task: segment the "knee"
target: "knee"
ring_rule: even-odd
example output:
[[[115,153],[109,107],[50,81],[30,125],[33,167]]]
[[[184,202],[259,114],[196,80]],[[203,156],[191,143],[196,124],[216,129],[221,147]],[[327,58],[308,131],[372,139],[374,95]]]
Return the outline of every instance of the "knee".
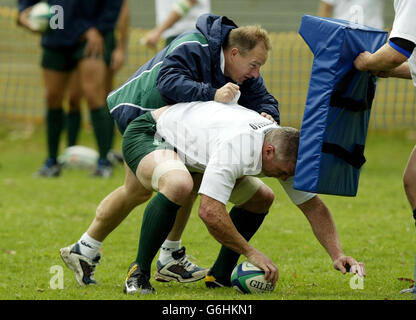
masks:
[[[62,107],[63,97],[62,93],[55,90],[53,90],[47,89],[45,95],[46,102],[48,107],[51,108]]]
[[[106,101],[105,102],[106,98],[105,83],[96,79],[93,79],[96,81],[84,81],[82,88],[83,88],[83,94],[87,103],[89,108],[91,109],[95,109],[104,106]]]
[[[92,94],[85,92],[85,98],[88,106],[90,110],[92,110],[100,108],[104,106],[105,104],[105,98],[104,89],[103,91],[101,87],[98,91],[103,94]],[[98,90],[94,91],[97,92],[97,91]]]
[[[80,110],[81,96],[77,94],[70,94],[68,101],[69,103],[69,110],[72,111],[76,111]]]
[[[191,176],[188,172],[175,170],[162,176],[159,181],[159,191],[165,195],[169,200],[178,204],[182,205],[188,200],[192,193],[193,187],[193,181]]]
[[[268,211],[270,207],[271,207],[275,199],[275,196],[273,191],[268,186],[264,185],[262,186],[261,186],[258,192],[259,203],[260,209],[264,212]]]
[[[267,186],[263,184],[260,187],[251,199],[249,200],[241,206],[242,208],[251,212],[258,213],[263,213],[268,212],[274,201],[275,197],[273,191]]]

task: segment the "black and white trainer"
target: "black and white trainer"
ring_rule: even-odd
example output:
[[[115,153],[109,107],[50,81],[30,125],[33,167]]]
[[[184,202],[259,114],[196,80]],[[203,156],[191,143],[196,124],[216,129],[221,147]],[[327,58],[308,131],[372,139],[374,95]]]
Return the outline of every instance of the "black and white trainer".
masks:
[[[163,282],[168,282],[172,280],[175,280],[182,283],[194,282],[203,279],[207,275],[208,269],[201,268],[190,261],[185,253],[185,247],[172,252],[172,256],[173,260],[164,265],[158,260],[156,266],[156,271],[154,277],[156,281]]]
[[[91,285],[96,285],[97,283],[94,277],[95,268],[99,263],[101,257],[99,253],[93,260],[81,254],[79,246],[80,244],[76,243],[69,246],[60,249],[60,254],[63,261],[64,261],[68,268],[72,270],[75,274],[76,279],[78,283],[82,286]]]

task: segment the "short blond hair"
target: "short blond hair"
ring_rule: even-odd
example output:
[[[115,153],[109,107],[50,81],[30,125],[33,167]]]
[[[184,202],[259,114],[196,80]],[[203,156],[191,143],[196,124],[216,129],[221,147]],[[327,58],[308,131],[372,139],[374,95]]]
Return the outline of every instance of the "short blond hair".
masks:
[[[297,159],[299,144],[300,134],[300,130],[290,127],[278,127],[278,128],[271,130],[266,134],[265,138],[265,142],[275,147],[276,152],[275,157],[276,160],[289,161],[296,164]]]
[[[245,55],[254,48],[261,42],[263,43],[266,50],[269,51],[271,50],[271,43],[270,38],[267,31],[258,25],[254,25],[250,26],[244,26],[236,28],[230,31],[228,38],[224,45],[224,49],[229,49],[234,47],[238,48],[242,55]]]

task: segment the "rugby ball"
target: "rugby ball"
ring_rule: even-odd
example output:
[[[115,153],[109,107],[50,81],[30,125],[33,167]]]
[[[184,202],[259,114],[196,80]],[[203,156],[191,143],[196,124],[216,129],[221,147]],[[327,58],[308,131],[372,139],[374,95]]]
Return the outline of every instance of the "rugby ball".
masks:
[[[45,32],[49,27],[49,23],[52,16],[50,5],[45,2],[40,2],[36,4],[35,4],[30,11],[28,17],[28,23],[30,28],[34,31],[41,32]]]
[[[65,149],[64,153],[58,158],[59,163],[65,168],[74,169],[92,169],[96,166],[99,156],[98,152],[95,150],[85,146],[75,145],[77,146],[72,146]]]
[[[266,281],[264,271],[256,266],[252,264],[247,261],[244,261],[236,266],[233,271],[231,277],[231,286],[241,293],[247,294],[252,293],[260,293],[271,292],[274,290],[275,286],[270,283]]]

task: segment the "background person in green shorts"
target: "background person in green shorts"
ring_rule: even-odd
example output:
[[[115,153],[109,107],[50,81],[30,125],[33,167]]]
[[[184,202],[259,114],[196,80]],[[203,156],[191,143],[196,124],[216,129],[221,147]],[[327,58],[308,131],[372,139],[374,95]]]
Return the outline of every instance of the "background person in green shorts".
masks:
[[[49,30],[42,35],[42,47],[43,51],[42,62],[43,75],[46,91],[46,102],[47,108],[46,117],[48,156],[44,164],[38,172],[37,176],[48,177],[60,176],[61,168],[57,160],[60,138],[65,123],[64,112],[62,107],[64,95],[69,82],[70,74],[73,70],[78,69],[82,88],[90,110],[91,120],[98,147],[99,157],[96,169],[93,175],[101,177],[108,177],[112,172],[112,164],[107,160],[107,155],[112,146],[114,133],[112,120],[109,116],[105,101],[106,95],[105,84],[106,70],[111,60],[111,53],[115,47],[114,34],[114,28],[121,8],[122,0],[61,1],[49,0],[48,4],[62,6],[64,14],[64,29],[57,28]],[[19,0],[19,23],[30,29],[27,18],[32,6],[40,1],[34,0]]]
[[[122,5],[116,26],[115,32],[116,40],[116,45],[114,49],[111,53],[111,63],[107,66],[105,84],[106,96],[110,93],[113,88],[113,82],[115,74],[120,70],[126,59],[127,51],[129,28],[129,15],[128,0],[123,0],[123,5]],[[67,145],[68,147],[76,145],[81,127],[81,100],[83,95],[80,78],[79,70],[76,69],[71,76],[70,84],[68,89],[69,101],[69,109],[67,115],[66,127],[67,131]]]

